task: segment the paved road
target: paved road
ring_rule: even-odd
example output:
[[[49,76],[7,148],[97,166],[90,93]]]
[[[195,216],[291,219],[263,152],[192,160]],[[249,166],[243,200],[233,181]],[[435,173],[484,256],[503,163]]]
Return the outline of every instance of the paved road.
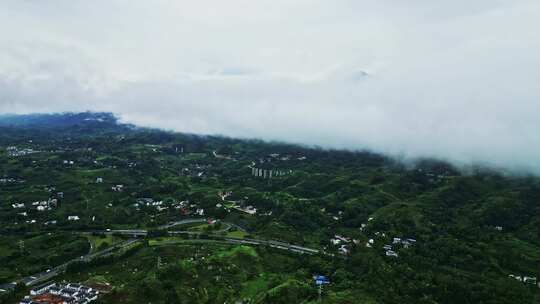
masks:
[[[12,290],[17,283],[22,283],[29,287],[52,278],[65,271],[69,264],[78,261],[82,261],[87,262],[99,257],[105,256],[118,248],[125,247],[139,241],[138,239],[130,239],[97,252],[88,254],[66,262],[49,270],[29,276],[12,283],[0,285],[0,292]],[[211,235],[212,239],[234,244],[240,244],[258,246],[265,246],[302,254],[317,254],[332,255],[319,250],[298,245],[272,240],[266,240],[250,238],[237,238],[215,235]],[[86,232],[86,233],[109,234],[118,234],[136,237],[144,237],[148,235],[148,230],[132,229],[126,229],[124,230],[107,230]],[[205,219],[202,218],[198,219],[188,219],[175,222],[158,227],[160,229],[168,229],[178,225],[201,222],[205,222]],[[186,231],[166,231],[170,235],[178,235],[183,234],[198,235],[202,232]],[[245,231],[244,229],[237,225],[230,223],[225,223],[231,227],[235,227],[240,230]]]
[[[167,229],[171,228],[175,226],[186,224],[195,223],[202,223],[208,221],[204,218],[195,218],[191,219],[186,219],[174,222],[164,225],[158,227],[158,229]]]
[[[159,245],[169,245],[182,243],[189,242],[204,243],[209,242],[213,242],[235,244],[254,246],[265,246],[269,247],[288,251],[300,254],[310,254],[310,255],[322,253],[322,254],[331,256],[333,255],[314,249],[280,242],[264,240],[254,239],[242,239],[238,238],[214,236],[210,239],[195,239],[177,240],[165,241]],[[179,232],[175,232],[177,233],[172,234],[179,234]]]
[[[249,238],[237,238],[221,236],[214,234],[212,238],[224,241],[230,243],[234,243],[250,245],[264,246],[305,254],[317,254],[321,253],[327,255],[331,255],[316,249],[310,248],[284,242],[272,240],[266,240]],[[123,230],[92,231],[93,233],[104,234],[117,234],[136,237],[145,237],[149,234],[147,230],[137,229],[127,229]],[[206,222],[206,219],[202,218],[195,218],[191,219],[186,219],[157,227],[163,230],[171,228],[179,225],[193,223],[199,223]],[[202,232],[188,231],[167,231],[168,235],[198,235]],[[224,225],[228,225],[229,227],[234,227],[245,232],[245,229],[233,223],[223,222]]]
[[[223,240],[230,243],[236,243],[250,245],[266,246],[274,248],[286,250],[298,253],[307,254],[318,254],[320,253],[327,254],[319,250],[297,245],[279,241],[271,240],[267,240],[248,238],[236,238],[217,235],[213,234],[211,237],[218,240]],[[93,233],[113,234],[111,233],[133,236],[138,236],[145,237],[149,233],[145,230],[112,230],[110,231],[96,231]],[[168,235],[200,235],[202,232],[188,231],[167,231]],[[229,225],[235,225],[231,224],[224,222],[224,224]]]
[[[105,230],[100,230],[92,231],[89,233],[104,234],[117,234],[130,236],[137,237],[142,237],[147,236],[149,230],[139,229],[126,229],[112,230],[109,229]],[[174,222],[159,226],[155,229],[160,230],[166,230],[176,226],[181,225],[195,223],[205,223],[207,220],[204,218],[193,218],[191,219],[186,219]]]
[[[32,286],[50,279],[65,271],[69,264],[77,261],[81,261],[88,262],[96,258],[104,256],[119,248],[128,246],[134,243],[140,241],[136,239],[132,239],[117,244],[100,251],[82,256],[78,258],[73,259],[55,267],[48,270],[23,278],[15,282],[7,284],[0,285],[0,292],[4,291],[8,291],[14,289],[17,283],[22,283],[28,286]]]

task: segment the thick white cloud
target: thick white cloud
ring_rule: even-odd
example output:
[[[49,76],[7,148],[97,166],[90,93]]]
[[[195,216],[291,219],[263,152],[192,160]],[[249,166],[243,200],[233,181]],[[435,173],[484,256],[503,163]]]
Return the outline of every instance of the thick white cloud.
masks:
[[[0,112],[41,112],[91,110],[116,112],[129,122],[187,132],[283,140],[330,147],[373,150],[407,157],[435,156],[461,163],[481,162],[500,167],[540,172],[540,68],[540,40],[536,29],[540,27],[540,2],[533,0],[430,1],[426,0],[320,0],[140,1],[128,0],[90,1],[35,1],[5,0],[0,5]]]

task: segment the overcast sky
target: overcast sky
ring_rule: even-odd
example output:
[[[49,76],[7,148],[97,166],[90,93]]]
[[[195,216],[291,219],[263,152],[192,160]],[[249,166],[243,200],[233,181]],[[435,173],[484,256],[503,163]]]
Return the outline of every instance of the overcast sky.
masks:
[[[540,1],[536,0],[245,0],[150,1],[122,0],[92,1],[2,0],[0,4],[0,113],[18,113],[91,110],[116,112],[127,122],[179,131],[287,141],[337,148],[366,149],[407,157],[434,156],[466,164],[479,162],[499,167],[540,172]]]

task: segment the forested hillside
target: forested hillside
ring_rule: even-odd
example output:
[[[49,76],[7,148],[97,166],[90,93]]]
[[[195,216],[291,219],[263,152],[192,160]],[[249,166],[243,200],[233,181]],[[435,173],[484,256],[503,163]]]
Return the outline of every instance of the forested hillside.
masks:
[[[424,159],[406,164],[376,153],[327,150],[288,144],[174,133],[120,124],[113,115],[105,113],[81,113],[25,116],[0,116],[0,284],[12,282],[78,257],[98,247],[104,248],[132,236],[126,235],[103,236],[97,232],[136,229],[150,231],[131,249],[93,262],[73,264],[60,278],[111,284],[113,290],[98,301],[106,303],[316,303],[319,298],[312,276],[322,274],[330,278],[321,297],[322,303],[540,303],[540,289],[536,278],[540,276],[540,179],[533,176],[514,176],[482,167],[457,168],[440,160]],[[318,250],[315,255],[271,247],[224,243],[224,237],[277,241]],[[168,224],[187,219],[203,219],[204,223],[174,227],[183,233],[171,237]],[[14,301],[24,291],[22,287],[14,292],[0,294],[6,304]]]

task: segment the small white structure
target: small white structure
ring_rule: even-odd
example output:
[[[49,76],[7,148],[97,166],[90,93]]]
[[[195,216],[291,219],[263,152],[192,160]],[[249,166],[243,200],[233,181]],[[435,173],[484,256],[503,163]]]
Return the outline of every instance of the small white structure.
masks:
[[[372,247],[374,243],[374,239],[369,239],[367,243],[366,242],[366,247],[370,248]]]
[[[115,192],[122,192],[124,189],[124,185],[114,185],[116,186],[112,186],[111,189]]]
[[[248,206],[243,210],[247,213],[251,215],[253,215],[257,213],[257,209],[252,206]]]
[[[395,252],[391,250],[387,250],[389,251],[386,251],[386,256],[397,257],[398,257],[398,254]]]
[[[49,282],[35,287],[30,290],[30,295],[35,296],[35,295],[39,295],[44,293],[51,289],[51,288],[56,286],[56,284],[54,283]]]
[[[99,177],[96,179],[96,183],[103,183],[103,178]]]
[[[340,235],[335,235],[335,238],[339,240],[344,242],[349,243],[351,242],[351,239]]]
[[[80,220],[79,216],[75,215],[73,216],[68,216],[68,221],[76,221]]]

